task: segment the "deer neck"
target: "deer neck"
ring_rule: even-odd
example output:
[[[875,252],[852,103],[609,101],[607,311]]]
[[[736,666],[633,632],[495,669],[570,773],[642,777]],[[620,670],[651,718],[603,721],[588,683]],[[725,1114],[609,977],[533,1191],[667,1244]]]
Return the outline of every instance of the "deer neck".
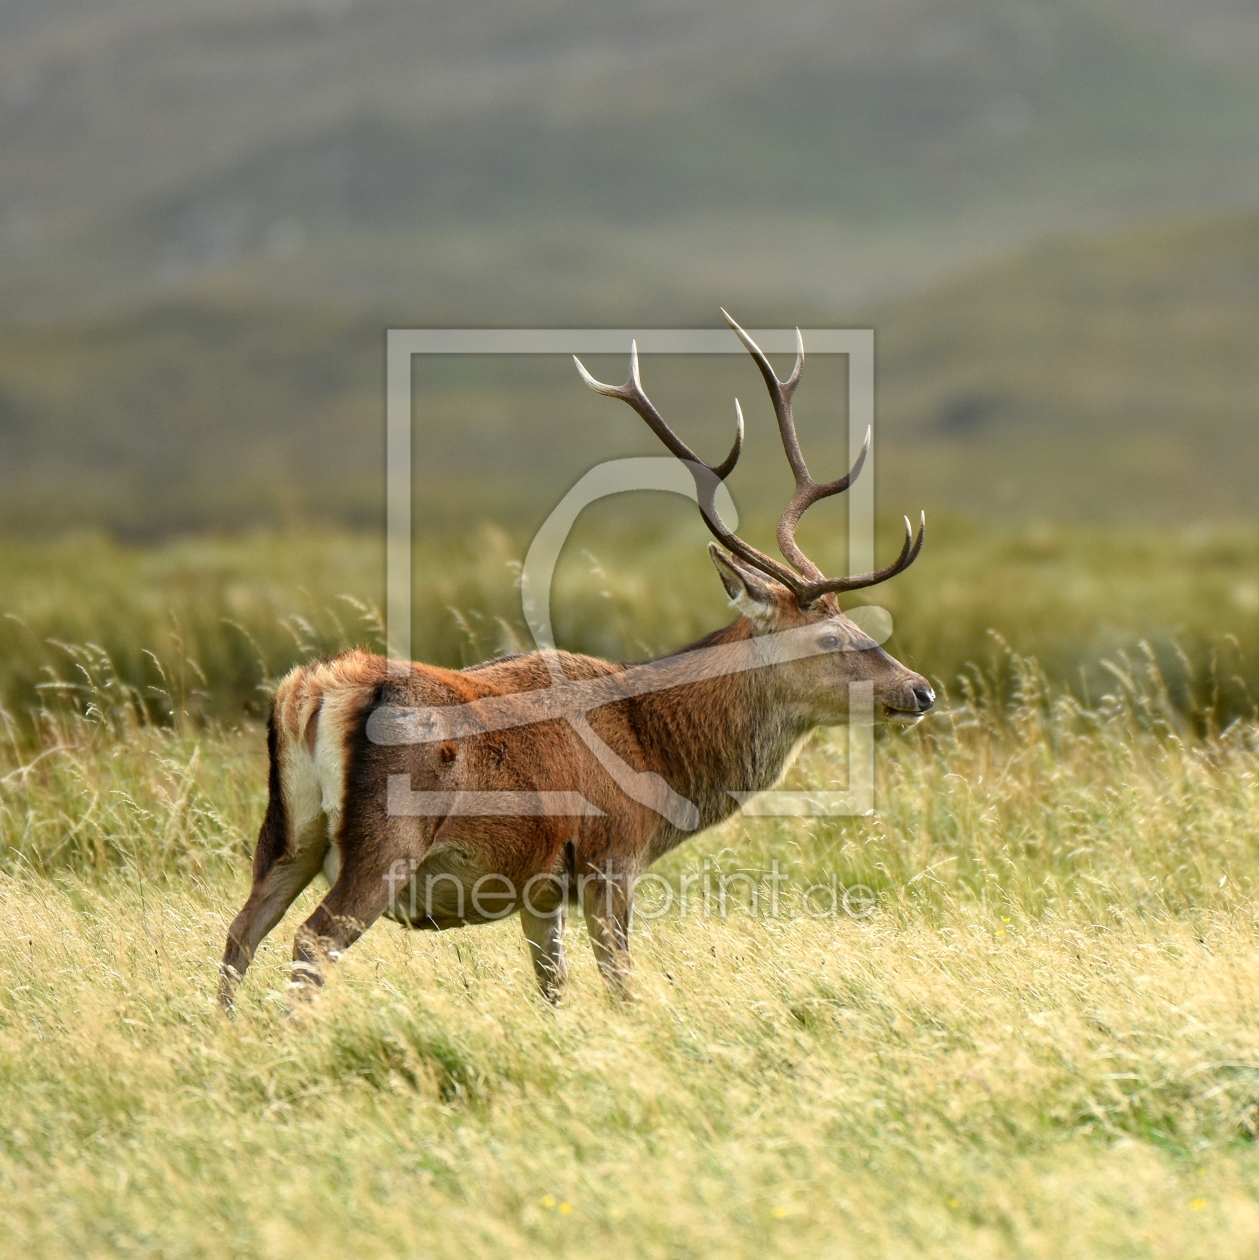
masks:
[[[740,802],[731,794],[768,790],[780,778],[815,725],[804,706],[790,699],[779,667],[770,666],[718,675],[639,698],[639,738],[652,768],[699,809],[704,828],[732,814]],[[752,639],[754,630],[746,618],[741,619],[667,659],[681,661],[688,652]]]

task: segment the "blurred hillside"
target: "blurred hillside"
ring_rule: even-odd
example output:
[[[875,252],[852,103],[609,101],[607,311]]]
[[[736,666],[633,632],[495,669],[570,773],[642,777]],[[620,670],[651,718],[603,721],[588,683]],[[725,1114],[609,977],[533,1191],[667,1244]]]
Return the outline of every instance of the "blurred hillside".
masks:
[[[775,5],[709,0],[678,7],[647,0],[476,0],[455,6],[392,0],[9,0],[0,16],[0,298],[12,318],[64,318],[157,299],[353,304],[413,323],[707,321],[717,296],[764,319],[815,322],[923,284],[1050,232],[1099,228],[1253,203],[1259,195],[1259,91],[1252,74],[1259,12],[1238,0],[1202,0],[1189,11],[1153,0],[1058,0],[1039,4],[965,0],[790,0]]]
[[[1259,504],[1259,213],[1240,217],[1135,231],[1116,238],[1046,243],[1000,265],[976,271],[877,316],[883,472],[898,494],[979,515],[1149,520],[1172,524],[1212,517],[1253,517]]]
[[[1253,515],[1259,476],[1259,214],[1045,244],[848,320],[877,329],[880,506],[892,514],[924,507],[1000,519],[1030,517],[1177,522]],[[287,522],[377,524],[383,485],[383,320],[326,311],[180,305],[88,322],[0,334],[0,527],[21,530],[102,524],[128,537]],[[415,372],[417,522],[431,529],[486,515],[523,528],[537,522],[587,468],[614,455],[659,453],[655,440],[625,406],[589,394],[566,359],[462,358],[418,362]],[[738,502],[756,518],[780,507],[790,487],[759,379],[746,358],[644,360],[647,387],[662,409],[703,451],[724,451],[729,442],[732,396],[739,394],[749,417],[749,449],[731,484]],[[844,397],[843,361],[813,357],[797,402],[802,433],[818,468],[843,462],[836,438]],[[593,357],[589,367],[607,379],[622,379],[625,359]],[[837,528],[843,513],[819,507],[820,527]]]
[[[1259,94],[1259,10],[1238,0],[1205,0],[1191,9],[1157,0],[870,0],[833,4],[537,0],[445,6],[376,0],[8,0],[0,23],[0,530],[103,526],[129,538],[277,523],[376,524],[381,507],[383,331],[388,325],[714,325],[719,302],[748,324],[876,325],[879,351],[880,502],[889,513],[921,506],[983,515],[1180,520],[1251,513],[1259,298]],[[561,361],[430,361],[416,367],[418,517],[427,528],[484,515],[527,528],[596,460],[657,449],[628,411],[591,396]],[[732,489],[755,518],[777,505],[785,478],[753,369],[735,360],[646,364],[652,394],[704,450],[727,447],[732,393],[752,407],[749,453]],[[813,360],[799,403],[817,461],[841,463],[834,437],[844,395],[842,364]],[[619,378],[623,361],[590,364]]]

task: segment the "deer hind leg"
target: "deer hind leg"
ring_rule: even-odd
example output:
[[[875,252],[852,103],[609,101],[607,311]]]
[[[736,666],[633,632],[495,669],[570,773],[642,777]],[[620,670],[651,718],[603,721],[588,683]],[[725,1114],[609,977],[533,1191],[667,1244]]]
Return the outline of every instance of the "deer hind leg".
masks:
[[[609,876],[598,873],[584,875],[579,879],[581,898],[585,919],[599,969],[610,992],[615,998],[630,999],[632,994],[629,936],[634,881],[628,876]]]
[[[292,856],[276,860],[260,878],[256,878],[246,903],[230,927],[220,972],[219,1003],[226,1010],[230,1009],[235,991],[252,961],[257,947],[282,918],[292,904],[320,870],[324,852],[315,845]]]
[[[567,986],[568,976],[563,941],[566,918],[566,908],[562,899],[553,907],[539,908],[526,903],[519,912],[538,985],[544,999],[555,1006],[559,1003]]]
[[[342,864],[330,891],[312,915],[298,929],[294,941],[292,992],[294,1000],[310,995],[324,984],[333,964],[383,914],[401,888],[406,887],[416,863],[391,852],[385,841],[386,820],[379,820],[379,831],[355,810],[348,813],[338,839]]]
[[[285,731],[278,706],[274,708],[268,723],[269,792],[267,808],[254,853],[253,883],[249,897],[230,928],[220,970],[219,1003],[226,1011],[231,1007],[233,996],[259,945],[321,868],[329,843],[329,820],[323,809],[313,762],[296,748]],[[317,712],[308,723],[309,748],[318,725]]]
[[[328,818],[307,799],[287,800],[276,778],[255,852],[253,884],[248,899],[230,927],[220,970],[219,1001],[224,1010],[230,1010],[234,993],[252,961],[255,950],[321,868],[328,845]],[[294,821],[290,835],[289,820],[290,808],[301,806],[301,813]]]
[[[311,917],[298,928],[294,942],[291,1008],[302,996],[310,996],[326,982],[332,968],[342,955],[367,929],[384,910],[388,897],[384,897],[379,907],[373,907],[361,894],[361,890],[336,896],[336,886]]]

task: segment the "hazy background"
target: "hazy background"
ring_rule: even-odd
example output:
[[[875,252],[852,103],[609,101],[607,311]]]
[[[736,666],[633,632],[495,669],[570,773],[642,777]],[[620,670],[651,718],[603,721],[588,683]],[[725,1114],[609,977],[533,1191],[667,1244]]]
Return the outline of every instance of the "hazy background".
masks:
[[[374,526],[381,497],[383,330],[389,325],[712,325],[722,303],[747,323],[874,324],[879,354],[880,503],[887,511],[945,508],[983,518],[1186,520],[1250,516],[1255,502],[1259,352],[1259,9],[1240,0],[884,1],[854,3],[417,3],[383,0],[10,0],[0,10],[0,525],[21,530],[100,525],[130,538],[308,520]],[[485,361],[424,368],[419,512],[536,515],[595,460],[653,446],[629,411],[586,394],[567,365]],[[754,376],[732,361],[680,371],[650,364],[647,377],[672,418],[712,449],[725,443],[735,388],[767,424]],[[781,493],[780,472],[765,444],[733,486],[753,504]],[[817,364],[800,408],[821,434],[841,415],[842,380],[821,386]],[[490,507],[465,484],[475,461],[479,486],[507,498]]]

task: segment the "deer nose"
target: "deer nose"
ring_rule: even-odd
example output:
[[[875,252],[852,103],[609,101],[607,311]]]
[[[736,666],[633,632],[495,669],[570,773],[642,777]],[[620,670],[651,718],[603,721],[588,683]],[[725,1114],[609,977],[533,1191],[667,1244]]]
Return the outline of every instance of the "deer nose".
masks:
[[[935,694],[931,686],[924,681],[913,686],[911,690],[920,712],[925,712],[931,708],[935,700]]]

